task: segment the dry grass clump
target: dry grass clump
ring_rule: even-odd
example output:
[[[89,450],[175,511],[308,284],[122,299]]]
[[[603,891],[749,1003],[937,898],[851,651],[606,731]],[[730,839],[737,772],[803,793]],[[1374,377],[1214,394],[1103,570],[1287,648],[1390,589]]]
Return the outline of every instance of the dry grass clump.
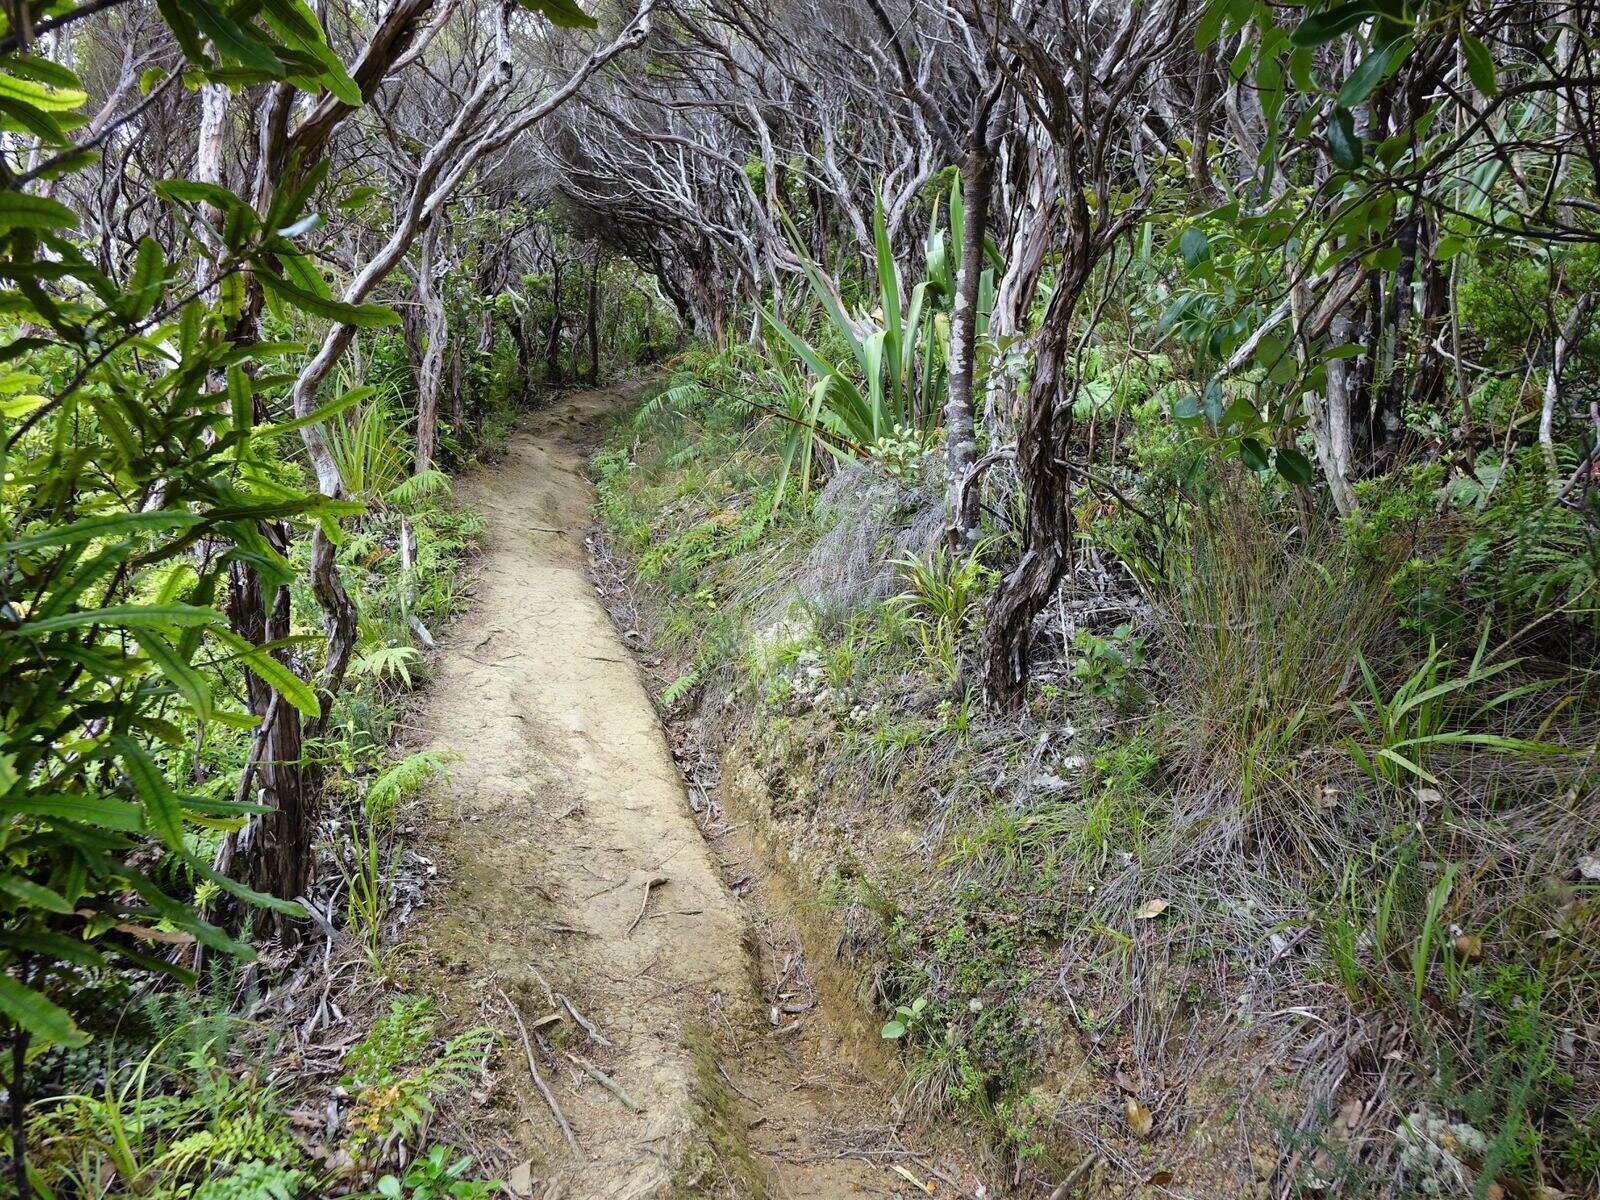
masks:
[[[1346,545],[1337,529],[1320,522],[1307,526],[1267,512],[1241,489],[1223,493],[1196,515],[1170,559],[1172,575],[1153,606],[1160,639],[1160,669],[1170,681],[1164,692],[1173,735],[1182,749],[1187,787],[1206,794],[1220,786],[1247,804],[1264,792],[1293,791],[1306,780],[1297,766],[1304,751],[1317,745],[1357,675],[1358,656],[1370,647],[1386,619],[1384,580]]]

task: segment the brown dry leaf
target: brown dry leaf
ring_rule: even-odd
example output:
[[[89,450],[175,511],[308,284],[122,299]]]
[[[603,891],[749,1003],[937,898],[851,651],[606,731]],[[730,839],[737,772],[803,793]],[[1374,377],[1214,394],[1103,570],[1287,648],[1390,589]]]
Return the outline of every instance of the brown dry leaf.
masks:
[[[1129,1077],[1125,1071],[1118,1069],[1115,1075],[1115,1082],[1117,1086],[1122,1092],[1131,1094],[1137,1092],[1138,1089],[1133,1080]]]
[[[1160,1186],[1164,1186],[1172,1182],[1174,1174],[1171,1170],[1159,1170],[1148,1177],[1145,1181],[1146,1185]]]
[[[935,1191],[935,1183],[931,1179],[925,1182],[900,1164],[891,1164],[891,1169],[921,1191],[931,1194]]]
[[[531,1160],[525,1160],[512,1169],[507,1178],[507,1185],[513,1193],[520,1197],[527,1197],[532,1195],[533,1187]]]
[[[1461,934],[1454,938],[1453,945],[1458,956],[1465,960],[1477,960],[1483,957],[1483,949],[1481,937],[1475,934]]]
[[[1135,919],[1147,920],[1157,918],[1170,907],[1170,901],[1158,897],[1147,902],[1135,913]]]
[[[1137,1099],[1130,1096],[1124,1101],[1124,1116],[1131,1130],[1137,1137],[1147,1138],[1153,1130],[1153,1113]]]

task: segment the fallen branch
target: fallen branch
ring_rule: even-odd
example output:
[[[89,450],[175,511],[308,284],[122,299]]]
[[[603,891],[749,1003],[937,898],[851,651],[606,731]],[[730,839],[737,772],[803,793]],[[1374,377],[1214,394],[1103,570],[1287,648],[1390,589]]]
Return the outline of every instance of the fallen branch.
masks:
[[[617,1082],[587,1059],[569,1052],[566,1056],[590,1078],[602,1086],[632,1111],[641,1114],[645,1112],[645,1108],[633,1099]]]
[[[571,1150],[580,1155],[582,1151],[571,1126],[538,1068],[530,1037],[519,1010],[502,989],[497,986],[496,990],[509,1009],[518,1027],[530,1071],[536,1085],[550,1110],[555,1117]]]
[[[657,876],[646,880],[640,910],[629,927],[625,936],[630,936],[641,922],[645,915],[652,889],[656,886],[669,883],[668,878]]]

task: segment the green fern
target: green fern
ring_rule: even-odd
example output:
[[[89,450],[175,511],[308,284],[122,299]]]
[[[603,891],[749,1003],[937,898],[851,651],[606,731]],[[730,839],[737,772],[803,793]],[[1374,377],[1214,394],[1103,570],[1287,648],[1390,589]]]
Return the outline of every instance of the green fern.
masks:
[[[642,405],[634,414],[633,423],[637,428],[668,411],[690,408],[704,401],[707,395],[706,391],[699,383],[691,381],[666,388]]]
[[[387,502],[402,508],[410,508],[422,500],[451,494],[452,486],[449,476],[437,469],[429,469],[410,476],[388,489],[385,498]]]
[[[701,674],[699,667],[693,667],[673,680],[661,693],[661,704],[670,709],[700,682]]]
[[[381,771],[368,786],[363,797],[363,806],[370,824],[381,827],[391,821],[398,806],[417,792],[426,783],[441,773],[446,764],[459,758],[455,752],[435,749],[427,749],[410,754]]]
[[[355,661],[349,669],[352,676],[369,676],[380,680],[399,681],[408,689],[413,687],[412,666],[422,661],[422,653],[413,646],[380,646],[366,652]]]

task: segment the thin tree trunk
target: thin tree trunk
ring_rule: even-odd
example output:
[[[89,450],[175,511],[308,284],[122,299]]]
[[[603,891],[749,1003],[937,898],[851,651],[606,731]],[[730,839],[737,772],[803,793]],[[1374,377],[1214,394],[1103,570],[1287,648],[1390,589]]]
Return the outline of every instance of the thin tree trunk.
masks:
[[[421,240],[421,258],[417,279],[417,298],[422,311],[425,344],[418,379],[415,470],[418,474],[433,467],[437,429],[438,405],[445,347],[448,337],[448,320],[443,297],[435,285],[434,274],[438,248],[439,224],[431,221]]]
[[[273,691],[266,682],[247,670],[244,675],[250,711],[268,721],[260,733],[262,746],[253,780],[253,800],[266,808],[239,837],[237,854],[244,859],[244,880],[256,889],[284,899],[294,899],[307,893],[312,877],[314,831],[317,823],[314,789],[303,762],[303,737],[299,711],[286,703],[273,704]],[[275,587],[272,606],[268,611],[258,575],[246,564],[236,563],[230,568],[228,613],[232,627],[257,646],[286,637],[290,634],[290,596],[288,587]],[[262,909],[254,918],[259,932],[272,925],[272,915]],[[293,670],[282,651],[273,655]],[[284,934],[294,927],[279,923]]]
[[[559,383],[561,379],[559,356],[562,319],[562,281],[561,260],[553,255],[551,316],[547,334],[545,351],[546,367],[545,375],[547,382]]]
[[[985,680],[990,700],[1002,708],[1018,708],[1026,696],[1034,619],[1054,594],[1071,555],[1074,523],[1068,449],[1072,425],[1073,381],[1064,375],[1071,368],[1070,322],[1087,275],[1065,267],[1040,329],[1025,408],[1017,442],[1018,464],[1026,505],[1021,559],[1002,581],[988,608],[988,638]]]
[[[1197,78],[1194,96],[1194,117],[1191,136],[1190,171],[1199,202],[1210,205],[1216,201],[1217,191],[1211,170],[1209,145],[1214,121],[1214,114],[1219,82],[1216,64],[1216,47],[1213,43],[1200,52],[1198,59]]]
[[[8,1083],[11,1130],[13,1181],[18,1198],[30,1195],[26,1166],[27,1133],[26,1116],[26,1052],[30,1037],[28,1031],[19,1024],[15,1026],[12,1040],[11,1069]]]
[[[513,309],[507,322],[508,333],[516,349],[517,365],[517,394],[525,400],[530,393],[532,362],[532,350],[526,332],[522,315]]]
[[[598,385],[600,362],[599,339],[599,289],[598,278],[600,266],[600,258],[597,250],[591,271],[588,290],[587,333],[589,345],[589,362],[587,381],[590,387]]]
[[[980,104],[974,115],[961,168],[963,211],[959,275],[952,303],[949,361],[950,380],[945,414],[947,438],[948,500],[950,511],[949,541],[955,548],[966,549],[975,542],[978,524],[978,489],[964,486],[976,456],[973,398],[980,284],[984,263],[984,249],[994,177],[992,145],[989,135],[989,106]]]

